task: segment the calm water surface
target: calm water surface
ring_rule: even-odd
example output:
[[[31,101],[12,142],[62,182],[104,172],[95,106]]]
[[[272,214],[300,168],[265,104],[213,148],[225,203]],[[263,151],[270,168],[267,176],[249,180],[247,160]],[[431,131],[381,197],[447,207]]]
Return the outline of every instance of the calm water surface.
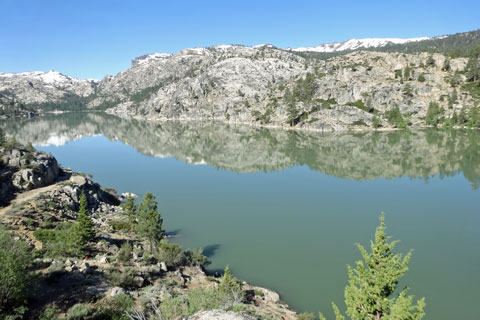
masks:
[[[185,247],[195,248],[202,247],[213,262],[209,269],[221,271],[227,263],[240,279],[278,291],[284,300],[297,310],[315,312],[322,311],[331,318],[331,301],[343,306],[343,290],[347,282],[347,266],[360,258],[354,242],[366,245],[373,236],[380,212],[385,211],[388,232],[396,239],[401,239],[398,249],[403,252],[414,249],[409,271],[401,285],[407,285],[417,297],[427,296],[427,319],[478,319],[480,252],[480,191],[480,133],[465,131],[423,131],[333,135],[291,132],[207,123],[150,123],[127,120],[101,114],[65,114],[26,121],[0,123],[8,135],[15,135],[19,142],[33,142],[37,148],[52,153],[63,166],[94,175],[94,181],[122,192],[130,191],[140,195],[146,192],[154,193],[159,203],[167,231],[179,233],[177,241]]]

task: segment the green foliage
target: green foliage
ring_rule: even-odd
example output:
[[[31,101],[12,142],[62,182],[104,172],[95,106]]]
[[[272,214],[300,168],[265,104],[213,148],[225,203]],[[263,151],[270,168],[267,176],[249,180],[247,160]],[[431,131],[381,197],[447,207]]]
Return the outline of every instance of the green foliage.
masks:
[[[94,96],[83,97],[72,93],[65,93],[59,101],[43,102],[45,103],[26,104],[25,108],[33,110],[40,109],[46,111],[53,111],[57,110],[64,111],[79,111],[84,110],[89,102]]]
[[[117,219],[113,220],[110,220],[109,223],[112,228],[116,231],[122,231],[129,232],[132,228],[131,229],[132,225],[128,221],[121,219]]]
[[[300,320],[315,320],[316,318],[314,314],[313,313],[309,313],[306,312],[302,313],[301,313],[297,315],[297,319]]]
[[[2,146],[6,141],[6,137],[4,132],[2,128],[0,128],[0,146]]]
[[[428,125],[436,126],[440,121],[440,120],[444,113],[444,109],[440,107],[438,103],[436,102],[430,102],[427,111],[426,115],[425,120]]]
[[[137,208],[137,216],[138,222],[136,225],[136,231],[139,236],[149,241],[152,247],[160,242],[164,235],[164,231],[162,228],[163,220],[157,210],[158,205],[156,201],[154,196],[150,193],[146,193]]]
[[[406,128],[407,126],[407,122],[400,111],[399,107],[395,105],[395,107],[385,112],[385,115],[389,123],[393,125],[398,128]]]
[[[124,209],[127,215],[131,230],[134,230],[136,222],[136,211],[135,198],[131,196],[127,196],[126,201],[122,206]]]
[[[132,247],[129,241],[125,241],[127,242],[123,243],[119,251],[118,251],[116,259],[120,262],[122,263],[126,263],[130,261],[132,254]]]
[[[447,71],[447,72],[451,70],[450,58],[449,60],[448,56],[444,61],[443,68],[442,66],[442,71]]]
[[[467,77],[467,81],[470,82],[475,82],[480,79],[480,45],[478,45],[472,49],[469,55],[469,59],[465,68],[465,73]]]
[[[84,320],[89,318],[94,314],[95,310],[92,306],[85,304],[80,303],[75,305],[68,310],[68,316],[65,318],[68,320]]]
[[[30,283],[32,276],[29,271],[29,267],[33,260],[31,253],[28,249],[27,244],[22,240],[14,240],[10,234],[0,224],[0,318],[7,317],[7,315],[14,315],[22,312],[29,296],[30,290]]]
[[[89,318],[99,320],[105,319],[106,320],[128,320],[129,318],[126,313],[132,311],[135,306],[135,302],[131,296],[124,293],[122,293],[108,299],[103,300],[101,304],[97,304],[97,309],[95,313]]]
[[[347,102],[346,105],[356,107],[366,112],[372,113],[374,112],[374,108],[370,108],[365,105],[362,100],[358,100],[354,102]]]
[[[85,193],[82,193],[80,197],[80,205],[77,219],[77,223],[74,225],[73,230],[74,236],[79,239],[82,246],[84,246],[89,242],[93,240],[95,236],[95,232],[92,220],[89,214],[87,207],[87,203]]]
[[[380,118],[379,118],[376,116],[374,116],[372,120],[372,125],[374,128],[378,128],[381,127],[381,122]]]
[[[467,123],[467,126],[472,128],[473,127],[479,128],[480,126],[480,115],[479,108],[475,106],[473,106],[469,111],[468,115],[469,119]]]
[[[205,255],[203,255],[203,251],[204,250],[200,249],[194,250],[188,249],[184,251],[184,255],[186,260],[186,263],[190,265],[195,266],[205,267],[211,263]]]
[[[423,318],[425,314],[424,310],[425,304],[424,297],[413,304],[413,296],[407,296],[407,288],[402,289],[397,298],[393,296],[397,289],[399,280],[407,270],[411,255],[411,250],[407,255],[395,254],[394,249],[398,241],[390,241],[390,237],[385,234],[384,214],[380,218],[380,224],[375,233],[375,241],[370,243],[371,253],[367,251],[362,245],[356,244],[364,261],[357,261],[355,267],[348,266],[348,272],[349,282],[345,289],[345,301],[347,308],[346,313],[352,320],[379,319],[391,320],[398,319],[419,320]],[[337,320],[344,318],[334,303],[334,309]],[[325,319],[321,314],[320,319]]]
[[[244,298],[244,294],[241,283],[233,276],[228,265],[227,265],[224,271],[224,273],[220,280],[218,288],[219,292],[228,299],[230,299],[235,303],[242,301]]]
[[[434,58],[432,57],[434,56],[429,56],[426,61],[426,65],[429,66],[433,67],[434,65],[435,67],[436,62]]]
[[[418,81],[423,83],[424,82],[426,81],[425,76],[424,72],[423,74],[422,72],[418,77],[417,81],[418,79]]]
[[[407,65],[404,69],[404,73],[403,75],[405,80],[409,80],[411,76],[411,70],[410,66]]]
[[[292,90],[286,90],[284,97],[287,104],[294,104],[300,101],[306,102],[310,101],[313,97],[316,91],[317,87],[314,74],[308,72],[303,80],[303,78],[296,80],[295,84]]]
[[[67,256],[76,256],[80,254],[83,249],[83,245],[80,238],[76,232],[73,224],[69,222],[65,222],[56,226],[56,229],[50,229],[50,225],[47,229],[38,228],[33,233],[34,237],[43,244],[43,250],[46,256],[52,257]]]
[[[134,274],[130,268],[124,268],[126,269],[122,271],[115,269],[110,270],[107,274],[107,278],[113,286],[116,286],[124,288],[134,288],[136,287],[134,279]]]
[[[42,314],[39,318],[39,320],[51,320],[58,319],[58,314],[61,313],[61,309],[55,304],[54,304],[50,306],[46,308],[45,308]]]
[[[182,264],[184,260],[184,256],[180,245],[172,243],[169,243],[166,239],[162,239],[159,243],[158,247],[158,251],[155,257],[160,261],[165,262],[168,267],[174,267]]]

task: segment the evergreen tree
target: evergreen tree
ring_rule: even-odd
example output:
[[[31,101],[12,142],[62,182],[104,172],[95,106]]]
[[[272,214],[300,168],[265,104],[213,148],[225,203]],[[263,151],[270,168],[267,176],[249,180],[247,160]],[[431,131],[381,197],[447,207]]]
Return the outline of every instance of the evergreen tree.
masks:
[[[78,215],[77,219],[77,223],[74,228],[74,235],[81,241],[82,247],[87,243],[92,240],[93,240],[95,236],[95,232],[91,218],[88,211],[87,206],[86,196],[83,191],[80,197],[80,206]]]
[[[135,230],[136,218],[136,208],[135,201],[134,197],[130,196],[127,196],[126,202],[122,205],[125,210],[128,218],[128,220],[131,230]]]
[[[426,115],[425,120],[428,125],[436,126],[440,121],[440,119],[444,112],[443,108],[441,108],[437,102],[430,102],[427,111]]]
[[[6,142],[6,139],[4,131],[3,132],[2,128],[0,128],[0,145],[1,145]]]
[[[471,82],[475,82],[480,79],[480,46],[476,46],[476,47],[472,49],[470,55],[469,54],[469,59],[465,68],[466,73],[467,77],[467,80]]]
[[[389,241],[390,237],[385,235],[384,213],[380,217],[380,224],[375,233],[375,242],[370,243],[371,253],[367,251],[362,245],[356,244],[364,261],[356,261],[356,268],[348,266],[349,283],[345,289],[345,301],[347,308],[346,314],[353,320],[373,319],[378,320],[421,320],[425,314],[424,309],[425,305],[424,297],[413,304],[413,296],[407,296],[407,288],[403,289],[396,297],[392,297],[398,286],[398,282],[408,269],[408,265],[411,255],[411,250],[406,256],[392,253],[398,241]],[[335,304],[332,304],[337,320],[345,319]],[[320,319],[325,320],[324,316],[320,313]]]
[[[241,285],[231,272],[229,266],[227,265],[224,270],[224,273],[220,280],[218,287],[221,294],[228,299],[232,299],[236,302],[240,302],[244,297],[244,294]]]
[[[164,235],[164,231],[162,228],[163,220],[157,210],[158,205],[156,201],[154,196],[150,193],[146,193],[137,208],[137,217],[138,221],[136,225],[136,231],[139,236],[149,241],[152,248],[158,244]]]

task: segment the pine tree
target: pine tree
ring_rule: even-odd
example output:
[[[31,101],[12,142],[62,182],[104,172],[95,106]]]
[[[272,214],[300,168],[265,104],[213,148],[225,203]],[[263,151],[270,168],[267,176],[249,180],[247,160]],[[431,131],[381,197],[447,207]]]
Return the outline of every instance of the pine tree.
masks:
[[[85,193],[82,193],[80,197],[80,206],[78,215],[77,219],[77,223],[75,226],[74,232],[79,239],[83,245],[94,239],[95,235],[95,232],[92,221],[87,208],[87,204],[86,197]]]
[[[138,221],[136,227],[136,231],[139,236],[149,241],[152,248],[158,244],[164,235],[164,231],[162,228],[163,220],[157,210],[157,203],[154,196],[150,193],[146,193],[137,208],[137,217]]]
[[[218,287],[218,291],[219,290],[221,294],[229,300],[233,300],[234,303],[238,303],[244,298],[244,294],[241,285],[231,272],[229,266],[227,265],[224,270],[224,273],[220,280]]]
[[[380,224],[375,233],[375,242],[370,243],[371,253],[367,251],[362,245],[356,244],[364,261],[356,261],[356,268],[348,266],[349,283],[345,289],[345,301],[347,308],[346,314],[353,320],[373,319],[378,320],[421,320],[425,314],[424,309],[425,305],[424,297],[413,304],[413,296],[407,296],[407,288],[403,289],[396,297],[392,297],[398,286],[398,282],[408,269],[408,265],[411,255],[411,250],[406,256],[392,253],[398,241],[389,241],[390,237],[385,235],[384,213],[380,217]],[[345,319],[335,304],[332,304],[337,320]],[[324,316],[320,313],[320,319],[325,320]]]
[[[128,195],[126,201],[123,205],[123,209],[124,208],[127,214],[128,220],[131,230],[135,230],[136,218],[136,207],[134,197]]]
[[[1,145],[6,142],[6,139],[4,131],[3,132],[2,128],[0,128],[0,145]]]
[[[469,56],[469,59],[465,68],[466,73],[467,77],[467,80],[471,82],[475,82],[480,79],[480,46],[477,46],[471,50],[471,52]]]

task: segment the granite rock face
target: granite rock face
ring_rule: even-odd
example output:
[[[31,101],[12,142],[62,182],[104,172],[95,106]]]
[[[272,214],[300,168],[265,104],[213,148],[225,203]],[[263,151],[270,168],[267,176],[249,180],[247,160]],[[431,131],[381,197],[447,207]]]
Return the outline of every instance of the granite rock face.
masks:
[[[132,63],[131,68],[97,82],[72,78],[53,72],[44,73],[0,74],[0,107],[7,109],[19,104],[28,105],[37,104],[39,108],[47,108],[46,103],[54,103],[61,109],[62,103],[69,108],[73,105],[77,108],[100,109],[124,117],[134,117],[155,120],[186,120],[211,119],[227,122],[323,131],[363,130],[373,127],[373,122],[384,127],[395,127],[387,121],[387,112],[398,107],[413,128],[427,125],[424,119],[430,102],[438,102],[445,110],[445,117],[474,107],[475,102],[470,93],[452,82],[463,83],[465,79],[462,73],[468,60],[464,58],[449,59],[449,68],[444,68],[446,59],[445,55],[428,53],[410,54],[359,51],[323,60],[266,45],[252,47],[227,45],[206,48],[185,49],[175,54],[154,54],[138,57]]]

